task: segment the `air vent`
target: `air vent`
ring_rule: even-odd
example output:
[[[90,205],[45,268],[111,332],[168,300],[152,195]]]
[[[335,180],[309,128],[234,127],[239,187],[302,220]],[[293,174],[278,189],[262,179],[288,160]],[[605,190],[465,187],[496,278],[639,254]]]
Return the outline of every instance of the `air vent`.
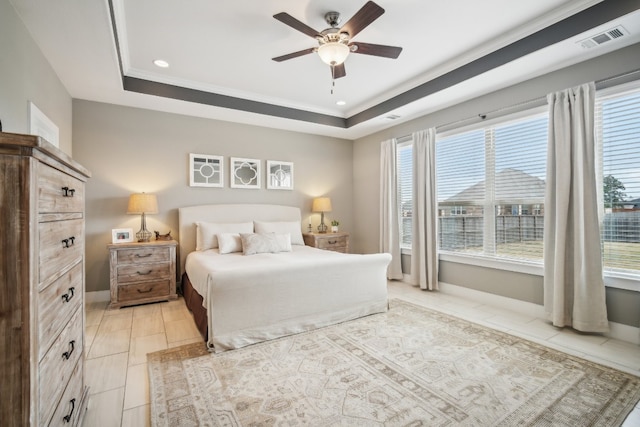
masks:
[[[389,120],[395,120],[401,117],[399,115],[391,114],[385,117],[385,118]]]
[[[605,43],[612,40],[620,38],[629,34],[623,26],[618,26],[614,28],[592,36],[576,43],[580,44],[583,48],[590,49],[596,47]]]

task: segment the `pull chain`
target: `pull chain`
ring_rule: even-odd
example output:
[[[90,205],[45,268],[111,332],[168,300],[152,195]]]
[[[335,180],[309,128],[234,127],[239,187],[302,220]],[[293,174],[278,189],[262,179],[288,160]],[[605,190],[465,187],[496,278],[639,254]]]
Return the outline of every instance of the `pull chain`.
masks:
[[[332,82],[331,90],[330,91],[331,95],[335,94],[334,93],[335,83],[335,62],[332,62],[331,64]]]

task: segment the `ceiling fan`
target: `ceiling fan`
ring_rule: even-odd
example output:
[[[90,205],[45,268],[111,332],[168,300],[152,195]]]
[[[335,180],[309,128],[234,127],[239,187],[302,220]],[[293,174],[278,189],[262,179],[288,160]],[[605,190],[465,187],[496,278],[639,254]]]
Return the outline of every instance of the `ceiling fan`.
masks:
[[[340,13],[332,11],[325,14],[325,19],[330,27],[322,31],[317,31],[284,12],[279,13],[273,16],[277,20],[317,40],[319,46],[273,58],[274,61],[280,62],[305,55],[314,52],[318,53],[323,62],[330,65],[333,79],[344,77],[346,73],[344,63],[350,52],[396,59],[402,51],[401,47],[390,46],[351,41],[355,36],[384,13],[384,9],[372,1],[368,1],[349,21],[340,28]]]

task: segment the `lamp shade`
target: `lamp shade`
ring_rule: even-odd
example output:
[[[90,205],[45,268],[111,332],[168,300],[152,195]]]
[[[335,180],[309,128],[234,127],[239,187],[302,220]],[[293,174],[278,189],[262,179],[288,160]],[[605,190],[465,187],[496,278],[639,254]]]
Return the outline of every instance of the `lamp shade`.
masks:
[[[312,209],[313,212],[331,212],[332,208],[331,201],[331,199],[327,197],[319,197],[321,198],[316,198],[313,200]]]
[[[128,203],[127,214],[158,214],[158,207],[156,195],[152,194],[140,193],[131,194]]]
[[[345,44],[340,42],[329,42],[319,46],[317,51],[322,61],[329,65],[339,65],[343,63],[346,59],[350,51],[349,47]]]

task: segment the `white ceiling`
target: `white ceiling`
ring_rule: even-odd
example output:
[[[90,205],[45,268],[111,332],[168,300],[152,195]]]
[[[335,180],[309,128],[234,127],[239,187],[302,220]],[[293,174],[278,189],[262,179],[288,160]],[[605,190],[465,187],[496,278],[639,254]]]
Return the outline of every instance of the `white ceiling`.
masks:
[[[640,41],[640,11],[636,11],[430,95],[386,111],[376,106],[473,61],[597,4],[601,0],[538,0],[534,1],[488,0],[481,2],[474,0],[427,1],[423,0],[374,0],[387,11],[356,36],[355,41],[404,47],[400,57],[396,60],[352,53],[345,63],[347,76],[337,80],[332,96],[330,70],[315,53],[278,63],[270,58],[316,46],[317,41],[272,18],[275,13],[286,12],[316,30],[327,28],[323,14],[332,10],[340,12],[344,23],[364,5],[365,0],[241,0],[227,1],[193,0],[186,2],[166,0],[103,0],[72,1],[10,0],[14,7],[73,98],[83,99],[352,139],[358,138],[421,115],[623,47]],[[122,75],[308,112],[348,118],[369,109],[376,109],[376,116],[356,125],[345,128],[138,93],[124,90]],[[616,25],[622,25],[630,34],[593,49],[585,49],[575,42]],[[162,69],[152,64],[156,58],[170,62],[170,68]],[[399,115],[400,119],[388,120],[389,114]],[[337,100],[345,100],[346,106],[335,105]]]

